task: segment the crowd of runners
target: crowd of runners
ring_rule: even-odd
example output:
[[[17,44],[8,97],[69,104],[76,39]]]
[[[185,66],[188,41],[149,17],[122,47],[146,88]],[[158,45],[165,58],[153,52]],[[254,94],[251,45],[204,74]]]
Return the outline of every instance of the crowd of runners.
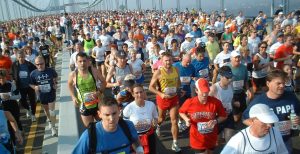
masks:
[[[300,122],[299,118],[300,110],[296,93],[300,91],[300,13],[296,11],[285,14],[279,10],[270,20],[262,10],[254,18],[246,18],[241,10],[237,15],[216,11],[209,13],[194,10],[182,12],[146,10],[142,11],[104,11],[42,16],[15,20],[0,23],[0,101],[0,149],[12,151],[17,143],[21,145],[23,140],[22,125],[20,118],[20,106],[26,110],[27,117],[36,123],[35,111],[37,102],[41,103],[46,115],[53,136],[57,136],[57,130],[55,126],[55,105],[57,82],[57,74],[54,69],[57,52],[70,52],[68,88],[74,105],[81,114],[81,121],[87,129],[82,135],[72,153],[128,153],[133,152],[151,154],[157,153],[155,136],[161,136],[160,128],[166,117],[170,116],[172,140],[171,149],[176,152],[182,151],[178,142],[178,134],[189,130],[190,147],[196,153],[212,153],[217,146],[223,143],[228,143],[225,147],[223,153],[242,153],[246,152],[261,153],[292,153],[292,143],[291,138],[299,127]],[[149,85],[145,81],[145,73],[150,67],[152,75]],[[155,95],[155,100],[150,101],[146,94],[147,89]],[[240,131],[241,122],[248,127]]]

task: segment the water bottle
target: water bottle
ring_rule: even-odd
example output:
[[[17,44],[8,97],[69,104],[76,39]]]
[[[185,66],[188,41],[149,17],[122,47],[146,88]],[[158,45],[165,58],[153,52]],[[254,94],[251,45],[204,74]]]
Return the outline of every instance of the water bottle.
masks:
[[[297,130],[298,129],[298,125],[293,122],[297,115],[296,114],[294,110],[295,109],[291,109],[290,117],[291,123],[291,129],[293,130]]]

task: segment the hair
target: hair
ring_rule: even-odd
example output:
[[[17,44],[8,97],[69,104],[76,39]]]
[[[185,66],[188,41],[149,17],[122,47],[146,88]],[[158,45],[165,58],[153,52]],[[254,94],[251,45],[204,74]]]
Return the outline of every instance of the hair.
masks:
[[[17,54],[18,55],[25,55],[25,52],[21,50],[19,50]]]
[[[287,34],[285,35],[284,36],[284,41],[288,41],[287,40],[290,36],[293,40],[294,36],[291,34]]]
[[[270,81],[269,82],[276,78],[280,78],[285,79],[287,78],[287,73],[280,69],[274,69],[272,70],[268,73],[268,74],[266,78],[266,81]]]
[[[107,96],[105,96],[105,98],[104,96],[102,100],[99,104],[98,102],[98,109],[100,110],[102,106],[110,106],[108,107],[114,106],[118,106],[118,104],[115,98]]]
[[[144,91],[143,85],[138,83],[136,83],[133,85],[133,90],[134,88],[138,88],[138,87],[143,89]]]
[[[166,57],[172,57],[172,56],[171,52],[164,52],[163,54],[162,52],[162,57],[168,56]]]
[[[222,45],[223,46],[226,44],[231,44],[228,42],[223,42]]]
[[[218,73],[221,74],[224,72],[228,72],[232,70],[231,69],[229,66],[222,66],[222,67],[218,69]]]
[[[264,44],[268,46],[268,43],[265,41],[263,41],[259,43],[258,46],[260,47],[262,47],[260,46]]]
[[[84,58],[84,57],[88,59],[88,55],[84,52],[79,52],[76,56],[76,62],[79,56],[80,57]]]
[[[7,74],[7,70],[3,69],[0,69],[0,77],[6,77]]]
[[[196,53],[195,51],[196,55],[200,54],[204,54],[205,52],[205,48],[204,48],[200,46],[201,47],[197,47],[196,49]]]
[[[39,59],[45,61],[44,57],[40,55],[38,55],[35,59],[35,60]]]

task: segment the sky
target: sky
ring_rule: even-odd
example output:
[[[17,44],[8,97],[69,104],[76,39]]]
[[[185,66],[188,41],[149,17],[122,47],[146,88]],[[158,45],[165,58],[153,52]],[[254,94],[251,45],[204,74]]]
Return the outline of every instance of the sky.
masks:
[[[224,5],[228,12],[232,13],[237,14],[238,11],[242,10],[246,16],[257,16],[258,11],[262,10],[268,14],[266,15],[270,15],[271,5],[271,0],[225,0],[225,5]],[[11,0],[0,0],[0,20],[8,20],[10,16],[10,18],[17,18],[21,16],[26,16],[24,17],[35,15],[39,15],[39,13],[35,13],[27,10],[19,6]],[[220,10],[221,7],[220,2],[222,0],[201,0],[201,9],[207,12],[210,12],[214,10]],[[181,11],[186,8],[191,9],[196,7],[196,0],[180,0]],[[46,8],[51,0],[26,0],[35,6],[42,9]],[[177,0],[163,0],[163,9],[166,10],[173,8],[176,9],[177,5],[176,4]],[[87,2],[91,3],[95,0],[53,0],[53,2],[61,5],[71,2],[71,1],[76,2]],[[299,0],[290,0],[289,9],[291,10],[300,9],[300,4]],[[152,0],[141,0],[142,5],[142,9],[152,9]],[[136,0],[128,0],[128,9],[136,9]],[[116,5],[115,0],[102,0],[110,3],[110,8],[115,9]],[[105,9],[104,3],[100,3],[95,9]],[[277,7],[281,4],[283,0],[275,0],[275,7]],[[154,0],[156,8],[159,9],[158,1],[160,0]],[[124,4],[125,0],[119,0],[119,5]],[[9,3],[6,6],[5,2]]]

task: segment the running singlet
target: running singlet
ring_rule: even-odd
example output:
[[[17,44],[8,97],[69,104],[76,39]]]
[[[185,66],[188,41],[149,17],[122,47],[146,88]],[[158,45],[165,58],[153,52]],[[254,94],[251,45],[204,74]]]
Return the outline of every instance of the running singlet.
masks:
[[[159,83],[161,91],[166,94],[168,95],[175,96],[177,92],[178,76],[178,74],[175,67],[173,65],[172,68],[172,73],[168,74],[164,68],[165,67],[162,67],[160,68],[161,76],[159,79]]]
[[[80,104],[80,109],[89,109],[97,107],[98,99],[96,92],[97,89],[96,86],[95,82],[91,74],[92,73],[88,73],[88,77],[85,79],[81,76],[79,74],[77,75],[76,88],[78,94],[77,99],[79,100]]]
[[[92,50],[95,45],[94,41],[92,39],[88,41],[87,40],[83,40],[84,42],[84,51],[89,55],[90,55],[90,51]]]

